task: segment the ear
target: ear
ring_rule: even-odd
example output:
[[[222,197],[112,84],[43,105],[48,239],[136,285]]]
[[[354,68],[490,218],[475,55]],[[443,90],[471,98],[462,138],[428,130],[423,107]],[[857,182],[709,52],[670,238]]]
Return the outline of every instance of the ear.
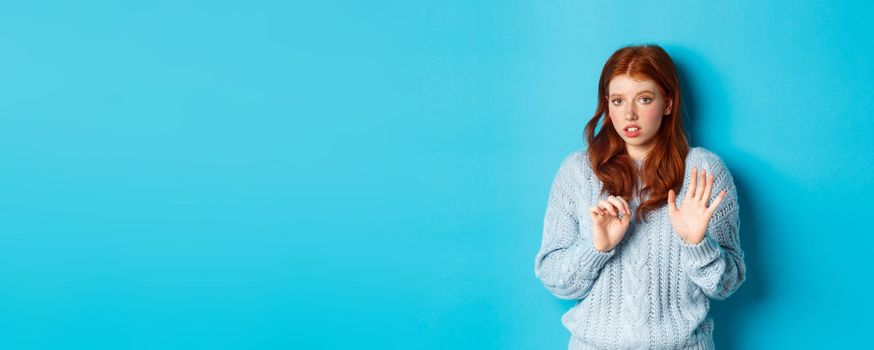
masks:
[[[672,104],[673,100],[672,99],[668,99],[668,103],[663,114],[664,115],[669,115],[671,112]]]

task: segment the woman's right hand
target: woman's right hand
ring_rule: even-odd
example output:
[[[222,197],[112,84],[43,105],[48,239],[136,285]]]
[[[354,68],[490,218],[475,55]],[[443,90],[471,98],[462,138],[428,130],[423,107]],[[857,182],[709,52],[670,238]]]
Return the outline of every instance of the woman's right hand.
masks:
[[[602,200],[595,206],[589,208],[592,223],[593,233],[593,243],[596,250],[603,252],[607,252],[613,249],[623,238],[629,226],[631,214],[629,205],[623,198],[611,195],[606,200]],[[622,214],[622,219],[619,218],[619,214]]]

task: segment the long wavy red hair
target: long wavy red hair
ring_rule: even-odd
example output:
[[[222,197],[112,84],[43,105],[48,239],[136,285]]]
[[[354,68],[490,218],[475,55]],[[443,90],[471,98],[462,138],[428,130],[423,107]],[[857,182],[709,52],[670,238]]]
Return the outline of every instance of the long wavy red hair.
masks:
[[[640,195],[641,202],[633,215],[636,221],[647,221],[650,212],[667,204],[668,189],[672,189],[678,194],[684,178],[684,161],[690,149],[681,116],[682,98],[678,76],[673,61],[664,49],[654,44],[621,47],[606,61],[599,80],[597,110],[585,127],[584,134],[591,166],[597,178],[603,182],[601,193],[619,196],[630,202],[635,191]],[[671,113],[663,117],[660,127],[655,137],[653,149],[647,154],[642,167],[639,171],[634,161],[627,152],[624,141],[609,120],[607,100],[608,84],[614,77],[627,74],[635,79],[651,79],[659,86],[663,95],[672,102]],[[643,188],[638,188],[637,178],[642,178]],[[595,130],[599,122],[603,122],[596,135]]]

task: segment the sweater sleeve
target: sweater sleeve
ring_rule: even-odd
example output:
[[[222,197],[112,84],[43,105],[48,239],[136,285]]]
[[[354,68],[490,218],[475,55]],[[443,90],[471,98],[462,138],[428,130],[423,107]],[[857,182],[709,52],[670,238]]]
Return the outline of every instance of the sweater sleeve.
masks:
[[[726,190],[726,195],[719,207],[714,213],[708,225],[705,237],[701,242],[693,245],[681,240],[681,252],[683,264],[689,278],[710,298],[721,300],[726,298],[735,292],[744,281],[746,277],[746,267],[744,261],[744,254],[740,246],[739,231],[739,209],[736,189],[732,176],[722,160],[714,154],[708,153],[707,157],[702,161],[698,168],[705,168],[708,174],[714,174],[714,181],[709,204],[716,198],[721,190]]]
[[[581,177],[582,155],[575,152],[564,159],[552,183],[544,219],[541,247],[535,256],[535,274],[548,290],[557,297],[563,299],[581,299],[587,296],[605,263],[614,255],[616,251],[602,252],[595,249],[591,237],[591,220],[589,216],[577,217],[577,206],[585,204],[575,191],[576,185],[588,183]],[[589,189],[583,187],[579,192],[583,194],[590,193]]]

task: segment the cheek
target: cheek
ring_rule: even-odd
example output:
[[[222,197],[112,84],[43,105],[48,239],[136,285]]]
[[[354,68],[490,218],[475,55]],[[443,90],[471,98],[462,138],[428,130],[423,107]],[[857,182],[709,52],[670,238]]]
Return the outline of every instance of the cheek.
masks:
[[[650,130],[655,130],[659,129],[660,126],[662,121],[662,117],[661,114],[654,114],[656,115],[646,117],[645,119],[645,123],[650,126]]]
[[[612,120],[616,121],[620,121],[622,118],[622,110],[614,106],[610,106],[608,109],[608,117]]]
[[[639,117],[645,120],[649,124],[657,124],[661,121],[662,117],[663,107],[655,106],[651,108],[647,108],[639,113]]]

